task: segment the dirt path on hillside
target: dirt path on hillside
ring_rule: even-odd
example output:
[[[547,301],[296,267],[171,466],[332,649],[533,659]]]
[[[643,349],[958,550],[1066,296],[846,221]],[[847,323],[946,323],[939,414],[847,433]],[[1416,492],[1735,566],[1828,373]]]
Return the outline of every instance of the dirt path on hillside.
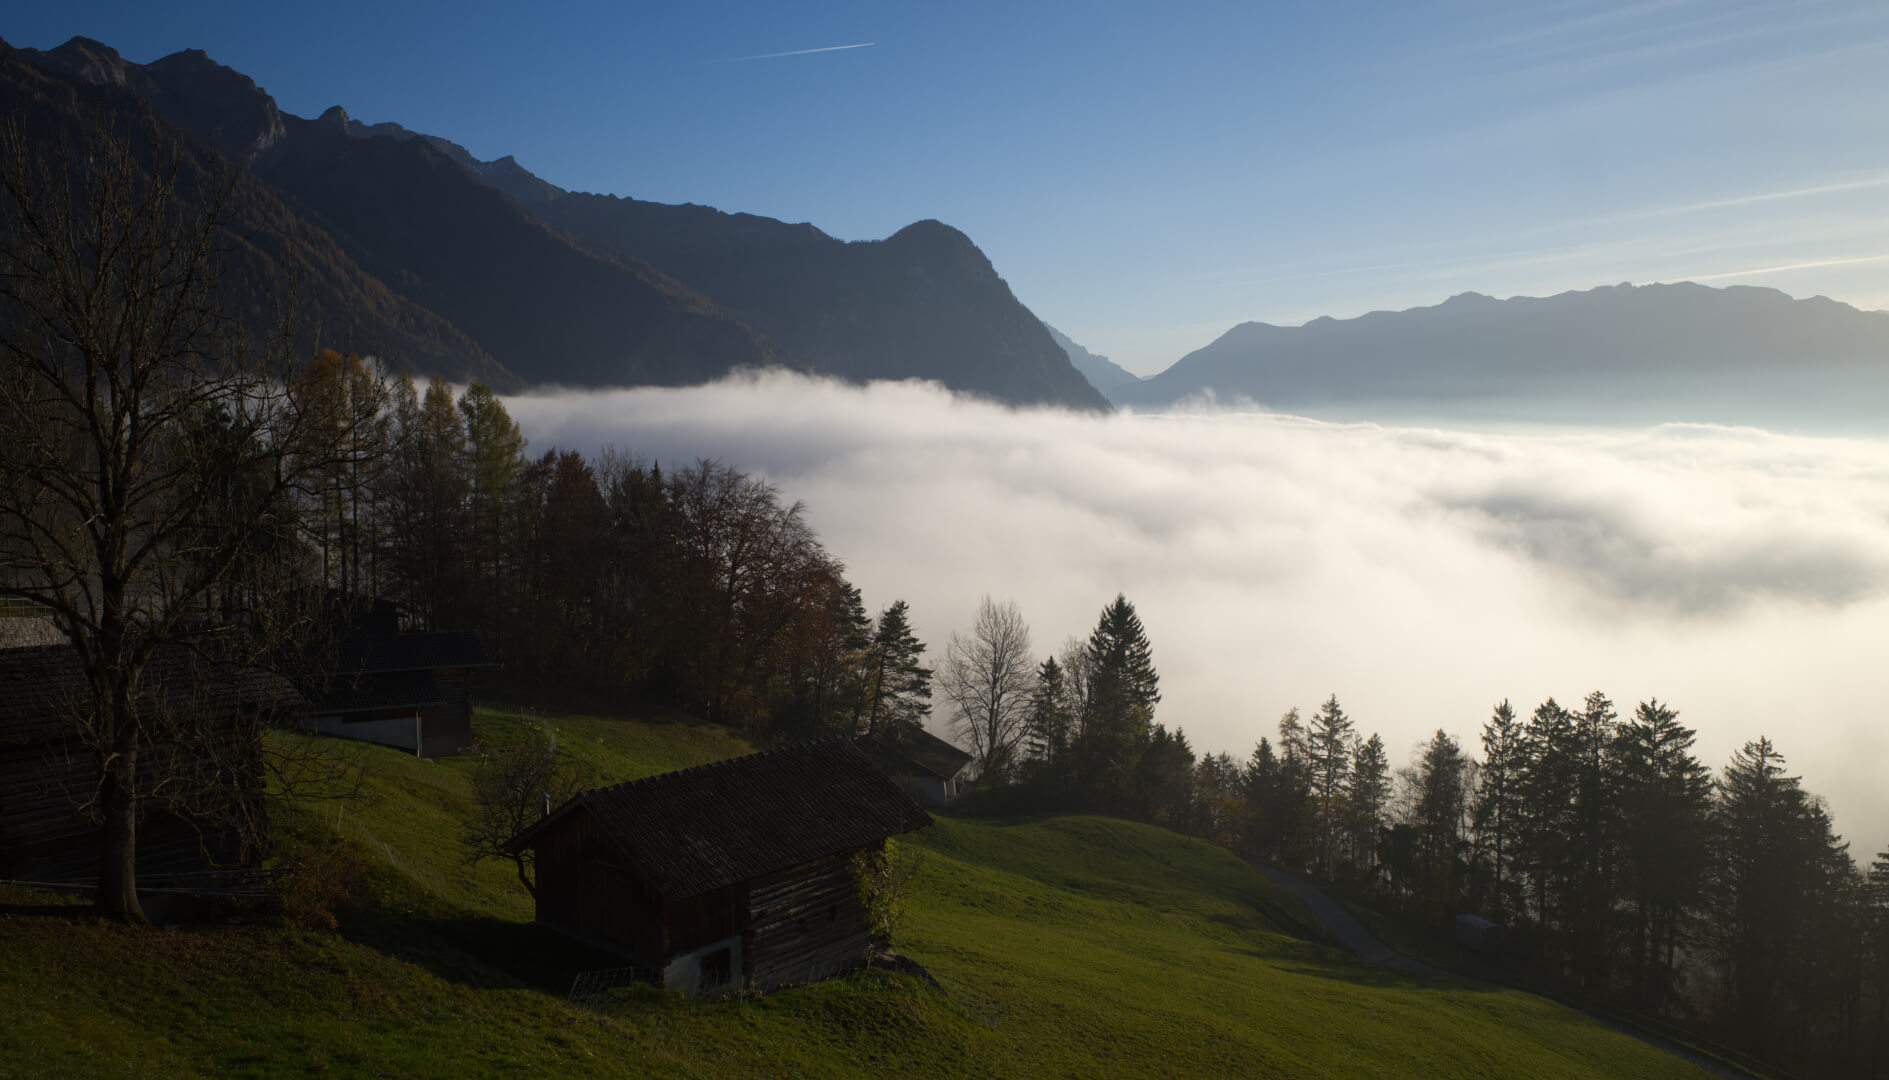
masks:
[[[1396,950],[1379,939],[1341,903],[1326,894],[1306,878],[1256,862],[1248,860],[1254,868],[1302,900],[1327,933],[1346,950],[1369,962],[1414,975],[1469,982],[1477,980],[1421,962]],[[1724,1080],[1753,1080],[1754,1074],[1684,1046],[1574,1005],[1567,1005],[1608,1028],[1636,1039]]]

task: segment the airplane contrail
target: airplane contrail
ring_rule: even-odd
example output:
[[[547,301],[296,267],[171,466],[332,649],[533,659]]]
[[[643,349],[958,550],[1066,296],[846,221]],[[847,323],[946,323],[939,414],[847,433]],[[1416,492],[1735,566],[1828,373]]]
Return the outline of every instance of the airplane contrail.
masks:
[[[1700,282],[1807,269],[1814,269],[1835,266],[1889,261],[1889,253],[1851,257],[1837,257],[1762,267],[1746,270],[1691,276],[1688,280]]]
[[[717,62],[740,62],[855,49],[870,47],[877,43],[867,42],[779,52],[731,58],[726,58]]]

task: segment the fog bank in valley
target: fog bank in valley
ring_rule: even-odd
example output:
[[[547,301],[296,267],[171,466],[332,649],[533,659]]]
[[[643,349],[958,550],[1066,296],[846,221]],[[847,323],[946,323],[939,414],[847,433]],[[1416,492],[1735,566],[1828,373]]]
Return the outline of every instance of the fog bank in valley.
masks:
[[[1397,763],[1439,726],[1479,753],[1478,732],[1493,703],[1507,697],[1523,712],[1550,695],[1567,705],[1600,688],[1624,714],[1653,695],[1677,707],[1715,769],[1744,740],[1768,733],[1809,788],[1828,797],[1839,828],[1864,857],[1889,845],[1889,448],[1881,441],[1785,436],[1752,429],[1677,424],[1635,431],[1496,434],[1319,422],[1247,409],[1099,417],[989,406],[919,382],[861,387],[768,373],[701,387],[513,397],[507,403],[537,453],[554,446],[591,452],[607,444],[668,465],[707,456],[766,477],[807,506],[808,518],[875,610],[904,597],[935,657],[951,629],[967,626],[983,593],[1019,602],[1043,656],[1092,627],[1100,608],[1120,590],[1136,603],[1153,643],[1164,695],[1156,719],[1185,729],[1197,751],[1246,755],[1288,706],[1312,707],[1335,691],[1362,731],[1383,734]]]

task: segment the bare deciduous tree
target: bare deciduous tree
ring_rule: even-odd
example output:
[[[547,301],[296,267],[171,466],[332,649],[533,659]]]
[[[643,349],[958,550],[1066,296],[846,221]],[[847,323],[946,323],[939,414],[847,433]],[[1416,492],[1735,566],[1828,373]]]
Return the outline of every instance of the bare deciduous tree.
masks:
[[[594,773],[580,762],[559,759],[554,738],[545,729],[533,727],[519,738],[478,748],[480,762],[472,774],[475,810],[462,835],[469,865],[494,857],[513,861],[520,883],[534,898],[536,894],[531,849],[511,846],[511,839],[594,782]]]
[[[103,113],[91,128],[27,135],[17,120],[0,135],[0,432],[0,594],[30,602],[49,615],[75,647],[90,692],[71,709],[71,734],[96,760],[96,788],[74,796],[104,829],[95,904],[107,916],[143,922],[136,891],[138,820],[147,800],[178,800],[179,778],[160,760],[184,738],[199,709],[157,706],[175,700],[176,688],[153,686],[154,657],[183,650],[226,670],[244,667],[285,637],[283,570],[296,558],[293,518],[297,493],[348,440],[355,418],[336,414],[305,391],[286,349],[257,350],[226,307],[219,275],[230,238],[224,226],[236,179],[151,125],[123,132]]]
[[[954,632],[948,642],[937,680],[953,710],[952,729],[971,744],[982,776],[994,780],[1002,779],[1013,767],[1018,746],[1027,734],[1035,672],[1029,630],[1015,602],[995,603],[985,595],[970,633]]]

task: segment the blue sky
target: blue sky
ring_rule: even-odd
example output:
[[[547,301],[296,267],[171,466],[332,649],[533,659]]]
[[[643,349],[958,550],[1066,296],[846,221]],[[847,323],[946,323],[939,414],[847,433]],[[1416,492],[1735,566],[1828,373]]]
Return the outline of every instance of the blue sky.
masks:
[[[337,103],[365,122],[390,120],[460,141],[481,158],[507,155],[561,186],[806,220],[843,239],[874,239],[931,216],[965,229],[1029,307],[1085,345],[1147,374],[1245,319],[1286,323],[1436,302],[1459,291],[1533,295],[1629,280],[1757,284],[1889,309],[1889,4],[1686,0],[1646,3],[1234,4],[544,4],[66,3],[10,13],[0,31],[10,44],[48,48],[78,33],[103,40],[138,62],[193,46],[252,76],[290,112],[310,117]]]

